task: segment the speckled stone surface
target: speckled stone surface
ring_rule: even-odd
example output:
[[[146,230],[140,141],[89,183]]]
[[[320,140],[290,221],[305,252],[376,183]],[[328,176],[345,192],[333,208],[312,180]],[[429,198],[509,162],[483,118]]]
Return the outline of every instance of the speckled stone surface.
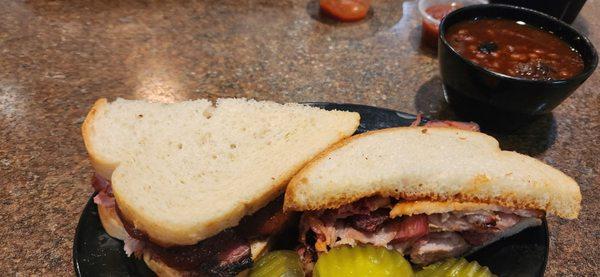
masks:
[[[443,100],[437,61],[430,53],[419,49],[420,26],[415,1],[373,0],[374,12],[363,23],[337,24],[319,16],[316,1],[262,1],[2,1],[0,5],[0,187],[0,275],[32,274],[72,275],[72,241],[79,216],[92,191],[89,180],[92,173],[80,135],[80,126],[89,107],[98,97],[142,99],[169,102],[196,98],[245,97],[282,102],[299,101],[323,101],[367,104],[410,112],[421,112],[434,118],[450,118],[454,116]],[[597,274],[600,257],[600,194],[600,73],[596,73],[549,117],[540,120],[531,127],[512,135],[500,137],[503,147],[528,153],[564,171],[579,182],[583,195],[583,209],[578,220],[549,219],[551,252],[547,269],[547,276],[592,276]],[[600,47],[600,2],[590,0],[574,25]]]

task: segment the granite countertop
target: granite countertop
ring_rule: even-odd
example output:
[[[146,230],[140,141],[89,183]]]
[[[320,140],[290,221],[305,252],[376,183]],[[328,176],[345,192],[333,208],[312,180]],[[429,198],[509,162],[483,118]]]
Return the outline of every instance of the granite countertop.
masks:
[[[366,21],[353,24],[338,24],[318,16],[317,1],[233,1],[226,1],[102,1],[2,1],[0,8],[0,155],[0,272],[7,275],[22,274],[72,275],[72,243],[79,216],[92,191],[90,180],[92,172],[80,134],[80,126],[90,106],[98,97],[141,99],[170,102],[194,98],[244,97],[282,102],[323,101],[368,104],[412,113],[421,112],[433,118],[452,118],[453,114],[443,100],[437,61],[430,52],[419,49],[420,25],[415,1],[373,0],[374,12]],[[549,219],[551,249],[547,270],[547,276],[596,275],[600,258],[600,196],[600,75],[598,71],[549,116],[541,119],[531,127],[499,138],[503,147],[532,155],[560,169],[578,181],[583,195],[583,209],[578,220]],[[600,46],[600,3],[589,0],[573,26],[589,36],[595,45]]]

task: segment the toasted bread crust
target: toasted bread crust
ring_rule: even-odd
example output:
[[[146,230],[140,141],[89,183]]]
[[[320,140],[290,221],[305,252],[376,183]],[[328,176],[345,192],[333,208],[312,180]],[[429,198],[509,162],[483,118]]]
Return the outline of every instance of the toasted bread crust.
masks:
[[[303,168],[290,182],[286,191],[284,210],[292,211],[318,210],[336,208],[362,198],[377,195],[393,197],[399,199],[482,203],[518,209],[537,209],[544,210],[565,218],[577,218],[580,208],[581,196],[578,185],[573,179],[535,159],[513,152],[501,151],[498,142],[493,138],[482,133],[450,128],[412,127],[398,127],[368,132],[348,138],[337,143],[320,154]],[[392,181],[386,178],[391,174],[373,167],[374,177],[366,181],[370,186],[361,186],[359,191],[342,190],[329,194],[327,186],[337,186],[337,180],[330,180],[325,171],[321,171],[321,167],[335,163],[350,151],[368,153],[374,149],[375,141],[369,145],[361,144],[365,138],[376,140],[380,137],[400,136],[430,135],[434,132],[440,136],[447,136],[450,143],[452,139],[471,137],[497,159],[508,158],[521,161],[530,167],[520,169],[525,176],[527,171],[543,171],[549,176],[558,177],[558,180],[532,179],[527,181],[527,194],[514,191],[496,195],[489,193],[481,193],[482,189],[488,190],[500,183],[505,191],[509,191],[508,184],[514,183],[509,173],[502,177],[491,178],[484,172],[472,175],[450,172],[444,174],[454,174],[455,179],[459,179],[463,182],[455,185],[461,188],[459,193],[440,193],[436,188],[440,183],[425,183],[421,176],[404,178]],[[533,194],[546,194],[548,189],[557,191],[547,199],[529,197]],[[347,168],[339,169],[345,171],[348,176],[361,169],[344,164]],[[307,194],[311,194],[315,185],[322,197],[317,200]],[[409,160],[416,167],[428,163],[428,160]],[[346,186],[355,186],[353,180],[343,180]],[[433,175],[440,169],[428,169]],[[382,138],[378,147],[386,143]],[[429,147],[426,145],[417,145],[416,147]],[[466,160],[473,157],[461,157]],[[311,177],[320,176],[319,180]],[[396,149],[388,149],[390,153]],[[421,189],[422,185],[428,189]],[[414,188],[417,183],[419,188]]]
[[[93,123],[95,119],[99,112],[106,108],[108,102],[106,98],[99,98],[94,104],[88,113],[82,125],[82,135],[85,147],[88,153],[89,159],[96,173],[97,173],[101,176],[107,180],[111,180],[112,173],[118,165],[118,163],[109,160],[101,156],[99,152],[95,150],[91,141],[92,133],[94,132],[93,127]]]
[[[99,217],[103,226],[104,230],[112,237],[120,240],[124,240],[127,235],[126,231],[121,221],[116,212],[114,207],[106,207],[102,205],[97,205]]]

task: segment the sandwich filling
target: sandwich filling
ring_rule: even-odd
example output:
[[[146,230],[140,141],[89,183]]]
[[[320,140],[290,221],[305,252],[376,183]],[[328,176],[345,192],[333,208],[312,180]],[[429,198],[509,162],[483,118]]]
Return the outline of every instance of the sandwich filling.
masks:
[[[489,204],[398,200],[388,197],[375,196],[362,199],[335,209],[305,212],[300,220],[300,240],[303,245],[298,251],[306,265],[315,261],[319,254],[341,245],[369,244],[395,250],[409,257],[414,264],[426,265],[450,257],[460,256],[490,243],[515,230],[541,224],[541,220],[545,215],[544,211],[529,209],[511,209]],[[418,211],[423,207],[436,207],[427,211]]]
[[[144,255],[151,255],[152,259],[157,259],[168,266],[188,275],[232,276],[252,266],[252,255],[249,247],[253,241],[264,240],[281,232],[294,221],[294,214],[282,212],[283,197],[278,198],[250,216],[244,217],[236,227],[226,229],[216,235],[201,241],[195,245],[164,247],[152,242],[151,238],[141,230],[135,228],[133,224],[123,216],[119,210],[112,192],[110,182],[96,174],[91,184],[98,193],[94,198],[94,203],[101,205],[105,208],[114,209],[125,229],[127,235],[124,239],[124,249],[128,256],[133,254],[138,257]]]

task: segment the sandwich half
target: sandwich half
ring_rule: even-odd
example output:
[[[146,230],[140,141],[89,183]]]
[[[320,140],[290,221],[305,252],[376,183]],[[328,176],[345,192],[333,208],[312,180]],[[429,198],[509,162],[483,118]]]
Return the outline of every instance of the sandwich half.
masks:
[[[424,127],[393,128],[369,132],[343,140],[322,153],[290,180],[285,196],[284,211],[304,211],[300,223],[300,240],[303,246],[298,250],[307,266],[318,259],[319,254],[342,245],[370,244],[396,250],[407,256],[413,264],[426,265],[445,258],[465,255],[506,236],[512,235],[526,228],[540,224],[547,213],[570,219],[578,218],[581,199],[579,187],[575,181],[558,170],[535,159],[515,152],[502,151],[495,139],[482,133],[454,128]]]
[[[144,259],[151,269],[160,275],[206,275],[229,276],[234,275],[250,267],[253,261],[268,245],[268,240],[293,220],[293,215],[282,213],[283,199],[281,195],[290,178],[306,163],[319,153],[338,141],[353,134],[358,126],[360,118],[357,113],[324,110],[297,104],[281,104],[241,99],[219,99],[214,104],[207,100],[199,100],[168,104],[119,99],[110,103],[105,99],[99,99],[86,117],[82,129],[83,137],[90,160],[96,172],[92,183],[98,193],[95,199],[103,226],[110,235],[125,241],[125,251]]]

